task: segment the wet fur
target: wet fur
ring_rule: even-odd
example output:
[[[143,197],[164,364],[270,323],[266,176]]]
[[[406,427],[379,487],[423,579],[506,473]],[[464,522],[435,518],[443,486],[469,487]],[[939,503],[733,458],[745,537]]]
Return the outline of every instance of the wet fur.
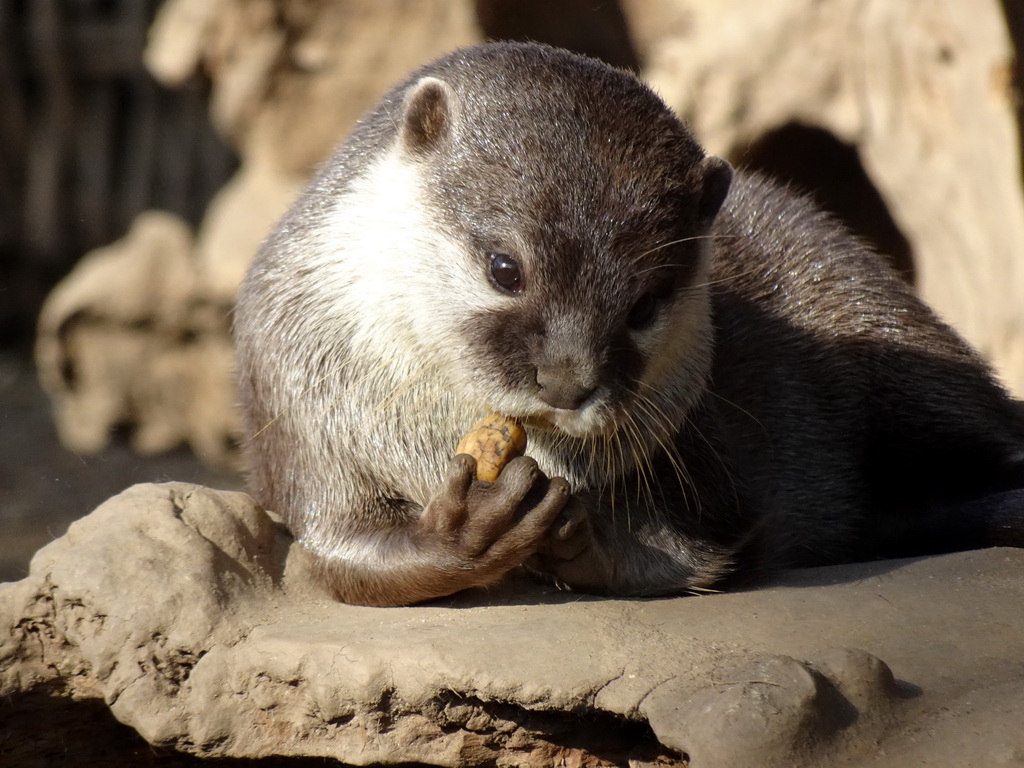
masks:
[[[456,52],[413,74],[360,123],[270,237],[245,280],[236,315],[239,378],[248,428],[253,490],[263,504],[279,511],[318,560],[325,583],[342,599],[380,604],[410,602],[499,578],[513,560],[570,587],[616,594],[664,594],[711,587],[737,571],[784,565],[818,564],[991,542],[1023,543],[1024,424],[979,357],[910,293],[881,260],[806,201],[754,175],[737,174],[718,213],[728,174],[705,154],[660,100],[628,74],[540,45],[498,44]],[[524,418],[537,468],[522,459],[500,488],[470,486],[450,454],[467,427],[489,409]],[[538,365],[557,365],[568,377],[598,381],[598,393],[576,412],[555,412],[537,400],[535,376]],[[523,263],[528,287],[512,301],[487,284],[485,254],[511,252]],[[625,327],[626,312],[643,292],[667,280],[672,288],[652,327],[638,334]],[[984,499],[999,492],[996,535]],[[565,500],[556,478],[565,478],[574,497],[556,519]],[[474,523],[473,506],[487,507],[492,523]]]

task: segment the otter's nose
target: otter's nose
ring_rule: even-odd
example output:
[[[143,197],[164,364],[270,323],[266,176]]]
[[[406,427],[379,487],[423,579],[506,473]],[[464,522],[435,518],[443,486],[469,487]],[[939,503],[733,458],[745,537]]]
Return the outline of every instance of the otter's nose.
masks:
[[[568,410],[576,410],[594,393],[596,386],[580,380],[569,365],[562,366],[538,366],[536,370],[536,381],[539,388],[537,395],[543,402],[554,408]]]

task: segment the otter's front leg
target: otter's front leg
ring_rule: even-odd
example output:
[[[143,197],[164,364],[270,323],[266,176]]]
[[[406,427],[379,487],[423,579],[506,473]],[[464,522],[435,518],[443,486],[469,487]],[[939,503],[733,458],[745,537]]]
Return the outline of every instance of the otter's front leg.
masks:
[[[405,524],[367,535],[346,537],[342,545],[318,560],[318,574],[335,596],[346,602],[370,605],[405,605],[495,582],[535,552],[570,497],[568,485],[562,478],[547,479],[532,458],[520,457],[510,462],[494,483],[475,480],[475,462],[471,456],[457,455],[451,460],[446,478],[417,518],[408,520]]]

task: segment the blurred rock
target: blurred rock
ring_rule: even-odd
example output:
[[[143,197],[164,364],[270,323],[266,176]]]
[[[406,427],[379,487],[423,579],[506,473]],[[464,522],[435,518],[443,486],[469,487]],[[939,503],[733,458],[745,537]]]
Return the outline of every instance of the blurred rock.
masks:
[[[759,143],[781,131],[793,131],[786,157],[769,158],[773,170],[801,164],[808,128],[828,131],[841,144],[852,147],[910,249],[920,295],[985,354],[1018,397],[1024,397],[1024,197],[1021,181],[1021,137],[1017,120],[1020,95],[1014,48],[1000,0],[930,0],[913,3],[863,3],[856,0],[774,0],[753,6],[743,0],[625,0],[644,42],[645,76],[673,108],[691,124],[708,149],[741,165],[760,162],[755,156]],[[849,178],[830,178],[824,183],[841,191]]]
[[[89,254],[49,296],[39,319],[36,357],[40,381],[52,401],[61,440],[69,449],[92,454],[107,447],[115,427],[131,424],[131,445],[141,453],[161,452],[186,442],[208,463],[231,462],[240,429],[234,409],[233,356],[229,330],[229,303],[211,304],[200,300],[194,243],[189,227],[173,214],[150,212],[140,215],[124,239]]]

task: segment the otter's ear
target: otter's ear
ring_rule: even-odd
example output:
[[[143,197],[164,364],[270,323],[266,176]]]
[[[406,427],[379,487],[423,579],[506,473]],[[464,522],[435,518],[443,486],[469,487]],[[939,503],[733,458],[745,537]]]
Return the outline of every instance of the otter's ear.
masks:
[[[703,160],[701,169],[702,179],[702,190],[698,210],[699,221],[705,226],[709,226],[717,215],[728,193],[733,175],[733,169],[727,161],[710,155]]]
[[[424,77],[415,84],[406,95],[403,102],[403,115],[400,133],[402,142],[411,151],[417,153],[427,152],[435,148],[445,141],[452,132],[456,105],[456,97],[452,89],[445,82],[433,77]]]

